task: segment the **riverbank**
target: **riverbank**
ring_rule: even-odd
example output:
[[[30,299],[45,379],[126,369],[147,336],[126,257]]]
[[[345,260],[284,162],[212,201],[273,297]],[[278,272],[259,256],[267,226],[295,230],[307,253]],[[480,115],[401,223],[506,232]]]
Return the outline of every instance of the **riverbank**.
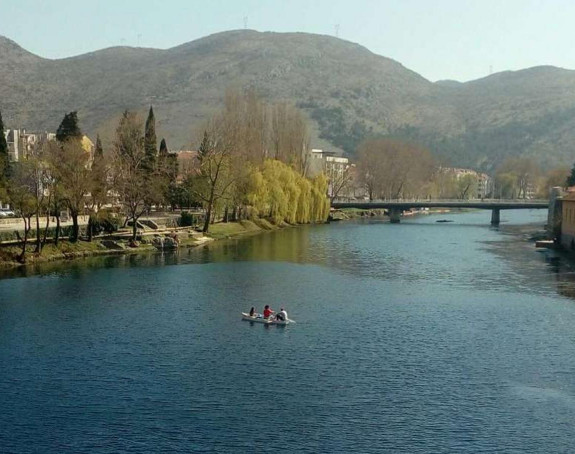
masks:
[[[160,250],[152,244],[154,237],[169,238],[175,234],[178,238],[178,248],[194,248],[213,241],[229,239],[237,237],[256,234],[288,227],[288,223],[277,226],[263,219],[253,221],[245,220],[239,222],[217,223],[210,226],[210,231],[205,235],[191,228],[187,229],[175,229],[163,230],[161,235],[151,233],[134,243],[129,238],[108,237],[96,238],[90,242],[83,240],[73,243],[66,241],[60,241],[58,247],[51,243],[46,244],[40,254],[35,253],[35,242],[30,242],[27,247],[25,264],[17,260],[23,248],[17,244],[0,246],[0,270],[5,270],[22,267],[39,265],[45,263],[78,259],[96,256],[128,255],[158,252]]]

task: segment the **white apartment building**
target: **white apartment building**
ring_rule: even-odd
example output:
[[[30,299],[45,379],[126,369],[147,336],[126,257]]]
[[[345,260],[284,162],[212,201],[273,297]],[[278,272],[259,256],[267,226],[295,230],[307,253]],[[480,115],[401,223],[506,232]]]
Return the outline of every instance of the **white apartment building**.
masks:
[[[9,158],[12,162],[16,162],[26,158],[27,155],[38,145],[44,141],[49,140],[55,140],[55,133],[44,132],[38,133],[30,133],[23,129],[9,129],[5,131],[6,142],[7,140]]]
[[[314,177],[323,172],[327,177],[329,181],[328,192],[328,196],[331,197],[334,195],[334,184],[339,187],[341,184],[342,178],[347,178],[346,174],[353,165],[349,163],[349,159],[341,156],[336,155],[336,153],[319,149],[313,149],[309,152],[309,156],[307,166],[307,175],[310,177]],[[346,194],[340,192],[337,196],[349,196],[345,190]],[[351,175],[349,175],[350,181],[351,179]]]

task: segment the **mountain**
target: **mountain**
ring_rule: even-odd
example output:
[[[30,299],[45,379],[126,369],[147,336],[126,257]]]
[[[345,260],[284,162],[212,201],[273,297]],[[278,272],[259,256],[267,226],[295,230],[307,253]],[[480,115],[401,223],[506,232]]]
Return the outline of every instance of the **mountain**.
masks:
[[[119,114],[126,108],[143,112],[153,103],[159,137],[165,136],[171,149],[189,148],[200,123],[221,105],[223,94],[228,87],[252,88],[268,100],[289,100],[304,110],[312,123],[312,145],[353,153],[359,141],[370,135],[391,135],[419,142],[430,147],[442,160],[450,164],[489,170],[508,155],[532,156],[544,165],[573,164],[575,154],[575,72],[553,67],[539,67],[513,72],[505,72],[467,83],[451,81],[431,82],[393,60],[374,54],[362,46],[333,37],[300,33],[276,33],[242,30],[216,34],[166,50],[122,47],[115,47],[65,59],[50,60],[31,54],[6,38],[0,37],[0,107],[7,127],[24,127],[28,129],[55,130],[65,112],[78,109],[83,129],[93,135],[97,132],[110,141]]]

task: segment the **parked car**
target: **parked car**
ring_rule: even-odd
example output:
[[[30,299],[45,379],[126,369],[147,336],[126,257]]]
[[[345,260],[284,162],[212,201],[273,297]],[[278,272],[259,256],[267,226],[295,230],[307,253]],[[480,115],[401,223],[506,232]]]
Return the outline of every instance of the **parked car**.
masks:
[[[7,209],[3,209],[5,210],[0,210],[0,216],[7,217],[13,217],[15,216],[15,212],[11,210]]]

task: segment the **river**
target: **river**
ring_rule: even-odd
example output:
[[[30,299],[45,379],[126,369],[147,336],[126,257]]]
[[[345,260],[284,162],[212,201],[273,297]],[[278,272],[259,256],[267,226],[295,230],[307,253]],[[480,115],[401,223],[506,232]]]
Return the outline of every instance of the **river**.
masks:
[[[474,453],[483,452],[560,453],[575,452],[575,288],[572,265],[552,252],[537,252],[528,237],[545,223],[544,211],[503,212],[500,228],[489,227],[489,211],[412,217],[395,226],[375,219],[287,229],[170,254],[97,258],[4,274],[0,284],[0,451],[8,453],[284,452],[307,453]],[[277,311],[282,303],[296,323],[285,327],[253,325],[240,319],[240,312],[269,303]],[[446,217],[453,223],[435,222]]]

